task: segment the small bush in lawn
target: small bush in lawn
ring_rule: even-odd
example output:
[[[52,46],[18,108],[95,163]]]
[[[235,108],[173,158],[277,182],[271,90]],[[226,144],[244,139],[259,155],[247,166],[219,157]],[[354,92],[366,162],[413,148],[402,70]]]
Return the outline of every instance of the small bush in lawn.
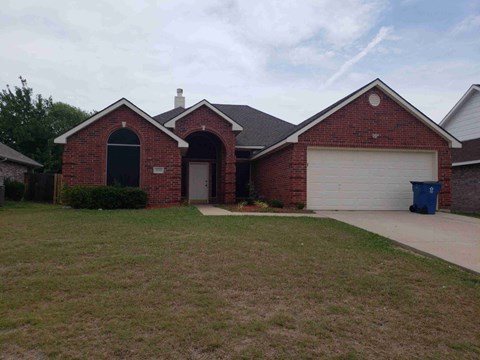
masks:
[[[272,199],[269,201],[269,205],[274,208],[283,208],[284,206],[283,202],[279,201],[281,200],[276,199]]]
[[[296,208],[299,210],[303,210],[305,208],[305,204],[302,202],[300,202],[296,204]]]
[[[138,188],[107,186],[90,187],[86,186],[75,186],[64,190],[64,202],[75,208],[100,209],[118,209],[122,208],[127,209],[134,209],[143,208],[146,206],[148,198],[146,192]]]
[[[4,182],[5,190],[5,197],[7,200],[20,201],[23,197],[25,189],[25,185],[22,183],[18,181],[6,178]]]

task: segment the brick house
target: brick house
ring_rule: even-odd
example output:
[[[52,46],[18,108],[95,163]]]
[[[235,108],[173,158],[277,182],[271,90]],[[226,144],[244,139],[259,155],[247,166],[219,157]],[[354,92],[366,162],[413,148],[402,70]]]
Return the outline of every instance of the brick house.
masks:
[[[394,210],[407,209],[411,202],[411,190],[409,180],[440,180],[443,185],[439,200],[439,208],[450,208],[451,148],[462,146],[456,139],[424,115],[380,80],[376,79],[298,125],[292,124],[245,105],[212,104],[205,99],[186,109],[182,90],[177,91],[174,109],[151,117],[127,100],[121,99],[56,139],[56,143],[64,144],[63,167],[64,182],[68,185],[112,185],[139,186],[148,192],[150,205],[176,204],[183,200],[191,202],[230,203],[248,197],[253,188],[258,195],[271,199],[278,199],[289,205],[304,203],[309,209],[365,209]]]
[[[26,156],[6,145],[0,142],[0,179],[9,179],[18,181],[23,183],[26,173],[31,171],[35,168],[42,167],[41,164]]]
[[[440,124],[462,142],[462,149],[453,149],[452,154],[452,210],[465,211],[480,211],[480,84],[473,84],[457,103],[449,112],[445,117]]]

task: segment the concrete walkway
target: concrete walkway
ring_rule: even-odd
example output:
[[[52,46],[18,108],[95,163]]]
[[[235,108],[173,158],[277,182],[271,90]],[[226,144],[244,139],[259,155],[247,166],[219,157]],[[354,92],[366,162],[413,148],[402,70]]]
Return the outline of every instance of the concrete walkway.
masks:
[[[410,248],[418,252],[437,257],[469,270],[480,273],[480,219],[471,217],[439,212],[434,215],[424,215],[416,214],[405,211],[317,211],[318,215],[335,219],[386,237],[402,245]]]
[[[265,216],[288,217],[314,217],[319,218],[324,216],[314,213],[280,213],[258,212],[231,212],[227,210],[208,204],[197,204],[193,206],[195,206],[203,215],[208,216]]]
[[[480,273],[480,219],[464,216],[440,212],[433,215],[424,215],[416,214],[405,211],[318,211],[313,214],[283,213],[268,213],[246,212],[236,213],[210,205],[195,205],[204,216],[265,216],[298,217],[332,218],[383,236],[392,240],[401,246],[408,248],[425,255],[439,258],[476,273]]]

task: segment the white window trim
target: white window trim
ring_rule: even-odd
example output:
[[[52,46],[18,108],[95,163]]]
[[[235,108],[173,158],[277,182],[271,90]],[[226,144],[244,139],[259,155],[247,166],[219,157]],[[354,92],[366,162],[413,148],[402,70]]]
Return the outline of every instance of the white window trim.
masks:
[[[140,144],[123,144],[111,143],[107,143],[108,146],[118,146],[135,147],[140,147]]]
[[[236,149],[243,150],[260,150],[266,147],[264,146],[235,146]]]

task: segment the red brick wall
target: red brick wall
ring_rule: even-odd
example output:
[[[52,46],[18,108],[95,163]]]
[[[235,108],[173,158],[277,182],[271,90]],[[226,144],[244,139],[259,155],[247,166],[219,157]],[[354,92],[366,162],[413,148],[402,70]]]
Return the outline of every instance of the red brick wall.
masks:
[[[144,189],[149,195],[149,205],[156,205],[180,203],[180,194],[181,154],[176,141],[124,105],[90,125],[69,137],[64,147],[62,172],[65,184],[69,186],[79,185],[94,186],[106,185],[106,163],[107,141],[112,132],[122,127],[122,122],[126,122],[126,127],[135,132],[139,137],[141,146],[140,157],[140,188]],[[165,167],[165,174],[153,174],[153,166],[160,166]]]
[[[452,210],[461,211],[471,211],[480,212],[480,164],[474,164],[476,165],[458,166],[453,167],[452,174]]]
[[[231,203],[235,202],[235,179],[236,169],[235,164],[236,160],[235,153],[235,145],[236,143],[235,134],[232,130],[231,124],[221,117],[205,106],[203,106],[176,122],[174,132],[180,137],[184,139],[189,135],[195,132],[200,132],[204,131],[212,133],[220,139],[224,147],[221,152],[222,158],[219,167],[220,177],[218,183],[218,199],[220,202]]]
[[[439,198],[439,208],[449,208],[451,204],[451,152],[447,142],[376,87],[373,91],[380,95],[382,100],[378,107],[372,107],[367,100],[371,91],[361,96],[329,117],[299,136],[298,143],[290,145],[292,154],[290,159],[286,151],[283,156],[276,158],[275,164],[282,164],[289,163],[290,170],[289,175],[290,186],[279,189],[282,193],[275,196],[281,198],[290,199],[287,203],[294,204],[300,202],[306,203],[306,152],[308,146],[335,147],[353,147],[387,149],[434,150],[438,151],[438,159],[439,179],[442,183],[442,189]],[[272,154],[257,161],[257,167],[261,172],[255,176],[263,183],[276,183],[278,174],[262,171],[266,162],[273,161],[268,159],[276,155]],[[371,134],[381,134],[376,140]]]
[[[255,190],[259,196],[269,199],[277,199],[281,201],[285,204],[290,204],[292,201],[292,194],[291,189],[292,181],[291,166],[292,162],[293,146],[288,146],[267,156],[253,163],[252,177]]]

